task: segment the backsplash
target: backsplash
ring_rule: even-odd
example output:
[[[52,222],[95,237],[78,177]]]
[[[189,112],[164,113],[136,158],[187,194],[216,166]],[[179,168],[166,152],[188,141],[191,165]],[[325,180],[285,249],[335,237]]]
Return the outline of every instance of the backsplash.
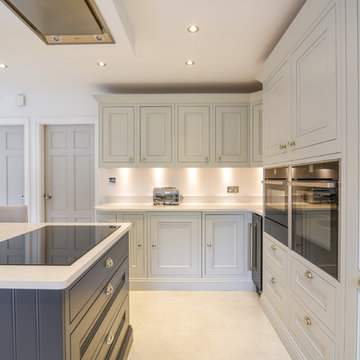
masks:
[[[260,203],[262,200],[262,168],[134,168],[120,168],[116,169],[100,169],[101,196],[102,202],[109,203],[148,203],[152,202],[152,192],[154,187],[163,186],[173,186],[178,188],[184,197],[184,203]],[[229,194],[226,191],[229,185],[239,186],[239,193]],[[116,177],[116,184],[109,183],[109,177]]]

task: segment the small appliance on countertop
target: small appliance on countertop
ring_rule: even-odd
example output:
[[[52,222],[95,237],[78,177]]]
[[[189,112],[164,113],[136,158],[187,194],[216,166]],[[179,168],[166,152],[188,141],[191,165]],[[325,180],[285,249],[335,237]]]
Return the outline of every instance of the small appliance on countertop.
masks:
[[[156,205],[179,205],[181,200],[183,200],[183,196],[179,194],[179,190],[174,187],[155,187],[153,190],[153,204]]]

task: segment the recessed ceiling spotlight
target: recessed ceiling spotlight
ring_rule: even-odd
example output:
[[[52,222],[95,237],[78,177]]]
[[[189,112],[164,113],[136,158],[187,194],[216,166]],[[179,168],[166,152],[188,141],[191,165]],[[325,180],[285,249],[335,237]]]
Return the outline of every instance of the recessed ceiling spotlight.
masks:
[[[196,63],[192,60],[190,59],[188,60],[184,63],[188,66],[192,66]]]
[[[0,65],[0,69],[6,69],[8,66],[6,64],[2,63]]]
[[[102,67],[106,67],[106,63],[103,61],[98,61],[97,64],[98,66],[102,68]]]
[[[57,35],[53,35],[52,38],[55,42],[60,42],[61,40],[61,38]]]
[[[187,31],[191,33],[195,33],[199,31],[199,27],[195,25],[190,25],[192,26],[187,27]]]
[[[102,35],[98,35],[94,36],[97,41],[102,42],[104,40]]]

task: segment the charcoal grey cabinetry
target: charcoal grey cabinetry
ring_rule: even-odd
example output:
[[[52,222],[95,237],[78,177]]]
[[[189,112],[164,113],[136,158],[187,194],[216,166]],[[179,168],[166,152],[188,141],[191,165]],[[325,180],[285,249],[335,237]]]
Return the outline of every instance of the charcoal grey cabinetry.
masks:
[[[0,289],[0,358],[8,360],[78,360],[82,359],[117,360],[126,359],[132,342],[132,329],[129,323],[129,308],[128,291],[129,287],[128,272],[128,234],[126,234],[84,274],[65,290],[44,290]]]

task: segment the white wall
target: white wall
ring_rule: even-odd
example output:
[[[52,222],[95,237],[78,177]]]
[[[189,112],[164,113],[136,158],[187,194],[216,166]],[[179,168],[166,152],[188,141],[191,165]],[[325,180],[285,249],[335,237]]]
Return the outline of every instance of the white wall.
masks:
[[[102,201],[107,202],[125,202],[129,201],[128,196],[134,197],[138,197],[140,201],[151,201],[153,187],[158,186],[174,186],[178,188],[181,194],[185,197],[184,201],[189,202],[205,201],[212,202],[235,202],[239,201],[249,203],[254,203],[261,202],[262,196],[262,187],[261,183],[262,175],[262,168],[256,168],[153,168],[149,169],[145,168],[136,169],[128,168],[120,169],[101,169],[101,193]],[[239,186],[239,194],[227,194],[225,188],[230,185],[234,185]],[[109,177],[116,177],[116,184],[112,184],[108,182]]]

